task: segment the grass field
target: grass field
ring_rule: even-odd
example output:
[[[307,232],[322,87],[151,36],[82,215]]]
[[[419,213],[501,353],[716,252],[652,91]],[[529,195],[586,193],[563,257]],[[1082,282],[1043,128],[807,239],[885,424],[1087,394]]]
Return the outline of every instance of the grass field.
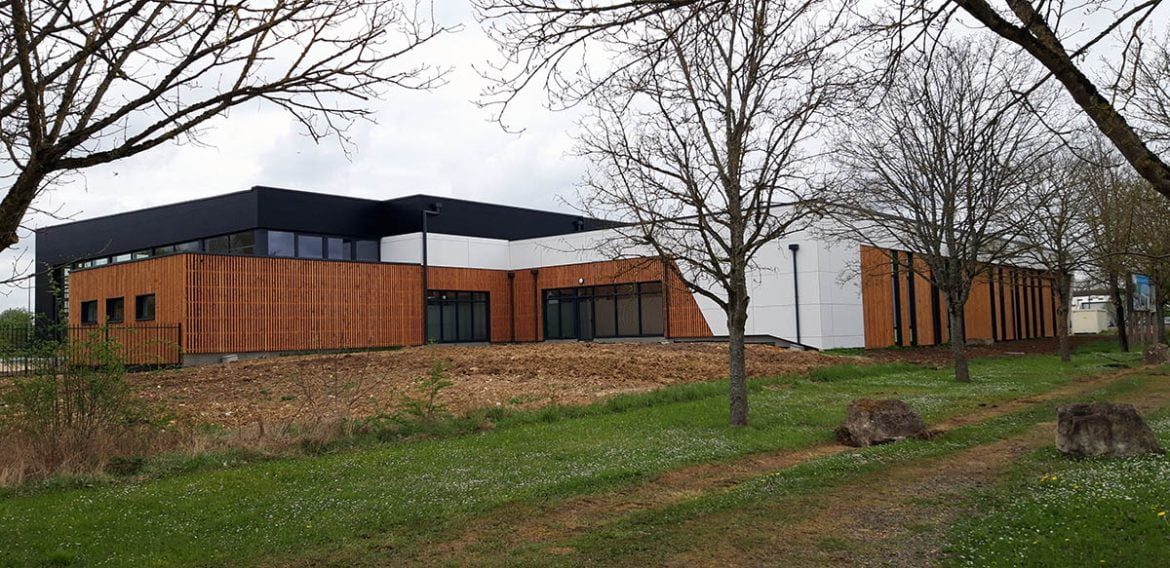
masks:
[[[772,539],[777,527],[795,526],[834,506],[837,492],[855,483],[864,488],[871,477],[957,456],[1031,431],[1054,416],[1053,405],[1066,397],[1159,400],[1145,392],[1166,380],[1146,370],[1075,388],[1074,379],[1123,372],[1135,356],[1087,352],[1067,366],[1048,356],[976,360],[973,385],[954,384],[946,371],[901,364],[832,367],[801,377],[777,377],[752,382],[752,426],[737,431],[726,428],[726,382],[688,384],[577,408],[555,408],[509,415],[487,431],[419,441],[340,449],[320,456],[223,466],[209,463],[186,473],[167,473],[86,487],[32,487],[0,498],[0,565],[396,565],[604,565],[748,563],[778,559]],[[1064,487],[1054,482],[1037,487],[1038,471],[1081,480],[1110,475],[1121,499],[1111,511],[1141,519],[1140,539],[1161,540],[1135,553],[1164,553],[1170,527],[1146,522],[1170,504],[1158,501],[1150,491],[1166,493],[1166,460],[1073,464],[1040,448],[1009,464],[1012,471],[988,485],[963,489],[955,502],[990,512],[985,520],[959,515],[911,534],[928,534],[952,551],[937,561],[963,565],[1012,564],[1025,542],[999,548],[987,545],[1002,530],[1027,532],[1046,517],[1021,515],[1016,506],[1052,512],[1049,501],[1021,499]],[[904,398],[932,425],[954,422],[947,432],[935,439],[841,452],[830,441],[849,401],[862,396]],[[822,564],[866,545],[863,539],[829,535],[809,542],[795,561]],[[1065,523],[1052,525],[1051,540],[1086,530],[1073,500]],[[730,544],[759,554],[745,557],[716,556]],[[548,529],[529,538],[516,536],[541,525]],[[566,511],[576,518],[570,527],[558,520]],[[628,506],[641,491],[648,497],[640,506]],[[1166,436],[1170,421],[1154,422]],[[1138,494],[1129,481],[1151,487]],[[1084,522],[1126,522],[1109,517]]]

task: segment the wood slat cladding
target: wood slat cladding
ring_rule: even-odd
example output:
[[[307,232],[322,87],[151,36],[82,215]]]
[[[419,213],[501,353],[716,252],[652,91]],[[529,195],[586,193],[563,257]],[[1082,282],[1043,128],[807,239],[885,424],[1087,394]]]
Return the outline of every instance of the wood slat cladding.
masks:
[[[184,283],[185,262],[182,257],[162,257],[91,269],[74,271],[70,274],[69,325],[70,342],[82,349],[86,341],[109,338],[122,345],[125,364],[144,365],[177,363],[182,334],[162,327],[183,324],[186,318],[186,287]],[[107,322],[106,299],[123,298],[123,321],[108,325],[82,326],[80,319],[82,301],[97,301],[98,323]],[[136,317],[135,300],[138,295],[154,294],[156,301],[155,319],[140,322]]]
[[[924,275],[929,273],[921,259],[900,251],[861,246],[860,254],[865,340],[866,348],[879,348],[892,346],[933,345],[950,341],[946,298],[934,289]],[[967,339],[976,341],[1007,340],[1055,336],[1053,316],[1054,299],[1050,278],[1040,271],[1015,267],[995,266],[987,273],[976,278],[965,308],[965,327]]]
[[[439,267],[429,267],[428,272],[428,287],[433,290],[470,291],[480,291],[489,293],[490,341],[495,342],[512,342],[511,331],[512,307],[509,290],[509,280],[506,271],[495,270]]]
[[[71,280],[71,318],[79,318],[81,300],[99,300],[99,318],[104,318],[104,299],[125,294],[129,322],[135,294],[156,293],[157,309],[155,324],[182,324],[183,351],[192,354],[293,351],[423,344],[421,270],[419,265],[196,254],[182,254],[78,271]],[[488,292],[491,317],[490,337],[493,342],[542,340],[541,290],[576,286],[582,277],[588,285],[665,280],[666,328],[670,337],[699,337],[712,335],[692,295],[662,261],[633,260],[568,265],[512,272],[499,270],[430,267],[428,277],[430,289]]]
[[[325,261],[237,256],[183,255],[187,263],[188,320],[185,329],[185,349],[190,353],[263,352],[413,345],[422,344],[422,309],[421,268],[416,265]]]
[[[643,258],[564,265],[541,268],[535,273],[524,274],[518,271],[516,281],[527,280],[524,297],[532,298],[534,310],[518,313],[517,322],[518,336],[543,339],[543,313],[540,293],[549,289],[653,281],[664,281],[664,304],[666,308],[664,323],[667,338],[711,337],[712,333],[695,300],[670,265],[658,259]]]
[[[97,300],[99,323],[107,321],[106,299],[124,297],[124,320],[119,326],[180,324],[185,320],[186,288],[184,284],[185,262],[182,256],[168,256],[76,271],[70,273],[69,326],[80,326],[81,306],[82,301]],[[138,322],[135,317],[135,299],[137,295],[156,294],[156,314],[154,320]]]
[[[865,341],[865,348],[878,348],[896,345],[895,334],[894,312],[892,303],[893,293],[893,277],[890,256],[883,250],[862,245],[860,252],[860,265]]]

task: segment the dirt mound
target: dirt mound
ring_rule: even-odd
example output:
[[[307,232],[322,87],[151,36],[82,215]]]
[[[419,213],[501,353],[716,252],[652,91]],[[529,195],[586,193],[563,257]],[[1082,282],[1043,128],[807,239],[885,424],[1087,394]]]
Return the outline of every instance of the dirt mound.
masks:
[[[517,345],[412,347],[395,351],[283,357],[136,374],[130,380],[143,397],[165,404],[181,418],[230,426],[362,416],[395,409],[404,395],[420,395],[415,389],[437,360],[444,362],[452,386],[439,393],[438,402],[454,413],[492,406],[527,408],[556,404],[584,404],[621,393],[645,391],[669,385],[718,379],[726,376],[726,346],[718,344],[602,343],[546,343]],[[839,358],[755,344],[748,347],[748,370],[751,377],[798,373],[839,362]]]

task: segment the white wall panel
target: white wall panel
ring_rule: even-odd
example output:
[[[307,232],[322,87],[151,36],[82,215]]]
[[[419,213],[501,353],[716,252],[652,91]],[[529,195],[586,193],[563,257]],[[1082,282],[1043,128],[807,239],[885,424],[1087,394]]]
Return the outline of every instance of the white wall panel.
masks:
[[[762,268],[749,274],[749,293],[752,299],[746,333],[796,340],[795,306],[791,244],[799,244],[797,259],[801,337],[803,343],[820,348],[860,346],[864,344],[860,283],[857,267],[859,246],[855,243],[825,241],[814,227],[765,246],[758,254],[757,262]],[[610,260],[604,244],[613,237],[612,231],[593,231],[552,237],[512,241],[434,234],[428,236],[430,265],[438,266],[515,270]],[[419,263],[421,255],[421,233],[381,239],[383,261]],[[714,335],[727,335],[726,315],[715,302],[699,294],[694,296]],[[644,248],[639,251],[631,250],[627,254],[651,254]]]

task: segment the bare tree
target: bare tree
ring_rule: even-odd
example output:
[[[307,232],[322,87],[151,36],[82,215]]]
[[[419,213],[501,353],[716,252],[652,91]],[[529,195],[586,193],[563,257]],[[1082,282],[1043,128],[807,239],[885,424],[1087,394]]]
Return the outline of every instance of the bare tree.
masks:
[[[1098,165],[1084,161],[1070,152],[1063,152],[1041,162],[1044,174],[1037,178],[1027,196],[1029,209],[1036,211],[1034,218],[1021,226],[1020,234],[1025,242],[1021,257],[1032,265],[1043,269],[1052,276],[1052,289],[1056,296],[1055,314],[1059,356],[1064,363],[1071,360],[1069,308],[1071,304],[1073,279],[1076,273],[1085,269],[1092,259],[1091,230],[1089,219],[1090,200],[1085,190],[1086,182],[1097,174]]]
[[[142,153],[166,142],[194,140],[207,122],[242,104],[261,100],[284,109],[297,119],[315,140],[331,134],[343,135],[351,121],[369,115],[365,105],[388,85],[416,89],[433,87],[443,74],[423,64],[398,64],[405,55],[446,31],[418,12],[418,6],[380,0],[280,0],[269,2],[242,0],[192,0],[178,3],[147,0],[99,0],[95,2],[53,2],[38,0],[8,0],[0,8],[0,137],[5,153],[0,159],[0,176],[7,190],[0,204],[0,251],[18,242],[17,229],[35,199],[56,177]]]
[[[1134,235],[1131,258],[1131,262],[1135,271],[1149,277],[1154,289],[1154,317],[1155,343],[1166,343],[1167,331],[1165,320],[1166,290],[1170,288],[1170,201],[1163,198],[1143,181],[1135,188],[1137,211],[1134,220]]]
[[[1018,255],[1018,230],[1032,214],[1025,197],[1037,171],[1036,162],[1051,150],[1051,135],[1036,113],[1049,110],[1050,99],[1037,96],[1031,106],[1018,104],[1010,78],[1030,76],[1029,62],[1011,58],[994,44],[963,42],[940,44],[938,53],[909,62],[900,69],[874,109],[858,117],[837,143],[840,174],[826,193],[835,205],[831,233],[879,247],[911,252],[923,262],[904,268],[918,271],[945,295],[956,381],[970,381],[965,348],[965,308],[974,280],[992,264]]]
[[[1091,0],[1079,2],[1028,0],[904,0],[894,0],[888,16],[879,26],[894,30],[895,53],[918,40],[935,38],[950,24],[975,23],[1018,47],[1048,71],[1042,81],[1055,79],[1083,112],[1135,170],[1161,193],[1170,199],[1170,164],[1149,147],[1150,139],[1144,136],[1107,93],[1122,88],[1128,74],[1150,56],[1143,47],[1160,29],[1156,13],[1162,0]],[[1121,49],[1124,62],[1116,66],[1112,77],[1096,74],[1091,66],[1092,55],[1102,56],[1112,49]]]
[[[1043,65],[1049,74],[1041,81],[1056,80],[1085,114],[1137,172],[1162,194],[1170,198],[1170,163],[1149,147],[1151,139],[1145,136],[1107,93],[1111,90],[1124,92],[1135,68],[1157,56],[1146,48],[1163,29],[1155,12],[1162,6],[1161,0],[1089,0],[1082,2],[1020,0],[910,0],[890,0],[866,11],[873,15],[873,38],[892,41],[894,58],[883,61],[881,67],[892,67],[915,47],[928,52],[949,25],[973,23],[1018,46],[1029,58]],[[489,94],[499,102],[508,101],[533,81],[555,87],[564,86],[558,68],[580,64],[575,51],[593,38],[621,36],[647,19],[674,11],[688,18],[704,11],[721,9],[722,0],[643,0],[609,3],[598,0],[476,0],[485,19],[502,24],[511,73],[500,74],[501,81]],[[1112,77],[1095,76],[1090,67],[1094,55],[1105,56],[1119,45],[1125,58]],[[1165,83],[1151,83],[1162,88],[1150,91],[1165,108]]]
[[[1128,351],[1130,346],[1127,322],[1130,310],[1129,299],[1131,253],[1134,247],[1138,209],[1136,189],[1139,182],[1132,173],[1123,169],[1116,154],[1099,146],[1089,146],[1087,156],[1096,167],[1085,168],[1082,178],[1083,189],[1089,200],[1087,215],[1092,251],[1093,266],[1110,291],[1113,300],[1120,347],[1124,351]]]
[[[644,20],[637,41],[622,42],[628,62],[592,88],[589,103],[593,111],[584,121],[580,150],[593,164],[579,195],[587,212],[628,221],[606,245],[615,254],[643,254],[647,247],[674,264],[688,287],[720,306],[726,315],[729,338],[730,424],[739,427],[749,423],[744,344],[749,302],[749,281],[758,267],[754,260],[766,246],[802,227],[810,211],[805,198],[806,179],[816,156],[809,143],[835,102],[849,93],[849,81],[833,49],[842,36],[836,23],[844,13],[820,1],[732,0],[721,7],[696,14],[669,13]]]

